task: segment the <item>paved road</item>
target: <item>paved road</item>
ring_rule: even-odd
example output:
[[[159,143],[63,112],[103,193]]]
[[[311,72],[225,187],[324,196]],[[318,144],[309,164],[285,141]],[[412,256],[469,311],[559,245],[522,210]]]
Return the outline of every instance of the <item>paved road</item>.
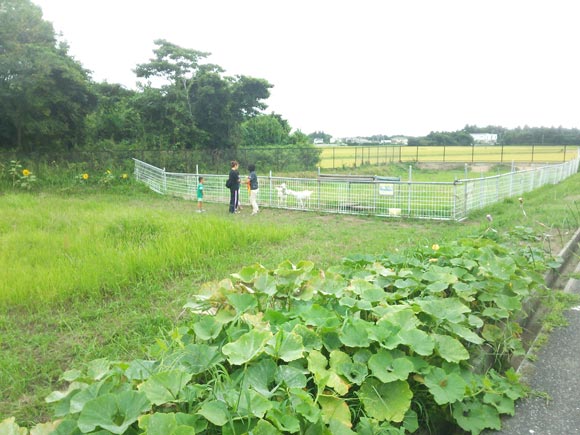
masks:
[[[534,390],[546,393],[548,398],[539,396],[529,398],[517,403],[515,416],[504,420],[502,431],[491,431],[486,433],[497,435],[573,435],[580,434],[580,305],[566,312],[565,315],[569,322],[568,326],[555,329],[550,335],[547,343],[538,352],[538,358],[536,362],[527,362],[519,369]],[[568,283],[565,290],[573,293],[580,294],[580,281],[572,278]],[[580,273],[579,265],[574,273]]]

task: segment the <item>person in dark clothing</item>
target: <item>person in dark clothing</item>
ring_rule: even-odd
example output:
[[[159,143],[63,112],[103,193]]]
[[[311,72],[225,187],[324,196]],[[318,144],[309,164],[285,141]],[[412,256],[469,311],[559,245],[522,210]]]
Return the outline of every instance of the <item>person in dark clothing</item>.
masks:
[[[231,167],[229,174],[228,181],[228,187],[230,190],[230,194],[229,213],[240,213],[237,209],[239,204],[239,198],[240,178],[238,169],[240,164],[236,161],[232,161],[230,165]]]
[[[252,215],[256,215],[259,211],[259,207],[257,203],[257,198],[259,190],[258,179],[256,172],[256,168],[254,164],[250,164],[248,168],[250,172],[248,177],[249,189],[249,200],[252,207]]]

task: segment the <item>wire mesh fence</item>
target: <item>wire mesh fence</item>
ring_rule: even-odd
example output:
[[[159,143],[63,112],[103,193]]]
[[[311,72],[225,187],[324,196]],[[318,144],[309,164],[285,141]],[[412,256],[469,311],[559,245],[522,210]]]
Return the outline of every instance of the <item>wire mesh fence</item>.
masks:
[[[472,211],[500,201],[505,198],[518,196],[548,184],[556,184],[578,172],[580,160],[578,156],[574,159],[560,164],[549,165],[487,177],[456,180],[452,182],[425,182],[405,181],[395,178],[372,176],[326,176],[321,174],[316,178],[296,178],[268,176],[258,176],[259,184],[258,202],[264,207],[370,216],[449,220],[463,220]],[[204,177],[204,202],[228,204],[230,196],[229,190],[225,185],[228,176],[202,173],[178,173],[170,172],[133,158],[135,164],[134,173],[137,180],[144,183],[157,193],[175,196],[190,200],[195,198],[197,184],[200,176]],[[242,183],[239,196],[242,203],[249,203],[249,193]]]

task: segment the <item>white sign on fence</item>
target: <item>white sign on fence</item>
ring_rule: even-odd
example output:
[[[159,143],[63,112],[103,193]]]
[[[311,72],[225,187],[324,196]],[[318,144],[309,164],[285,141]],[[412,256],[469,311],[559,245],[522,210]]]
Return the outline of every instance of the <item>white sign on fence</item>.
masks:
[[[380,184],[379,187],[379,195],[389,196],[393,196],[394,194],[394,185],[392,184]]]

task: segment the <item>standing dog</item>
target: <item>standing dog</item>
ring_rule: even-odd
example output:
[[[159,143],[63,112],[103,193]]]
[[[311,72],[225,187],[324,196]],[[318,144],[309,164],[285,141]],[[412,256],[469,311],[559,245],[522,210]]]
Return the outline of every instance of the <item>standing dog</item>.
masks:
[[[287,199],[286,190],[286,185],[287,184],[283,183],[281,185],[277,186],[275,186],[276,191],[277,189],[278,206],[286,206],[286,197]]]
[[[300,191],[296,191],[286,188],[285,184],[284,183],[279,187],[283,187],[283,191],[285,195],[289,195],[294,197],[297,201],[300,207],[303,208],[305,207],[305,201],[309,200],[310,196],[312,195],[313,191],[308,190]]]

